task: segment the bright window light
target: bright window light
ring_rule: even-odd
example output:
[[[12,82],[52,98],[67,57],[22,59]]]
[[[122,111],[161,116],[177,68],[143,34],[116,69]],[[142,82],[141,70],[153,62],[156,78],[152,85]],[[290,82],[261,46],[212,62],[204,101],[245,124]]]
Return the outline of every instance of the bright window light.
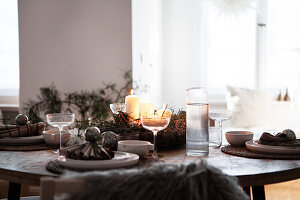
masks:
[[[212,88],[225,89],[225,86],[228,85],[251,88],[255,87],[255,75],[256,71],[255,66],[255,39],[256,15],[255,10],[249,10],[245,13],[242,13],[237,16],[221,16],[213,7],[208,4],[207,6],[208,10],[206,15],[207,19],[207,35],[206,33],[207,41],[207,65],[205,66],[207,69],[207,85]]]
[[[19,47],[18,24],[18,7],[17,0],[1,0],[0,3],[0,96],[17,96],[19,88]]]
[[[266,79],[268,88],[282,89],[287,88],[299,90],[300,80],[300,1],[294,0],[288,0],[284,1],[278,0],[273,0],[268,2],[267,41],[267,68]]]

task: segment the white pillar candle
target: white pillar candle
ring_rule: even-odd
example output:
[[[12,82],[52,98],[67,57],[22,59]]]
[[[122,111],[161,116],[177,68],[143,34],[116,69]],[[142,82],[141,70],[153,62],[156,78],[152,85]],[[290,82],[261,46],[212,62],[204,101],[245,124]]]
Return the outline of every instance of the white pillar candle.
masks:
[[[140,117],[145,116],[155,115],[154,114],[154,105],[151,103],[145,102],[141,102],[139,105],[139,113]]]
[[[133,89],[131,89],[131,94],[125,97],[125,110],[128,115],[133,119],[138,119],[139,117],[139,97],[135,95],[133,95]]]

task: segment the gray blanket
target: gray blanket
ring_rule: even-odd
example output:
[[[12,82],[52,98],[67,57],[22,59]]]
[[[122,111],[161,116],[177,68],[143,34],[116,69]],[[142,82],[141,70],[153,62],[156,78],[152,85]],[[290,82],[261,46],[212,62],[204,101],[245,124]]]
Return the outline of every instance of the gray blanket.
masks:
[[[76,178],[84,180],[85,184],[81,191],[74,195],[70,196],[65,199],[76,200],[95,200],[99,199],[104,200],[140,200],[181,200],[185,199],[190,200],[246,200],[250,199],[241,189],[236,178],[227,175],[223,173],[218,169],[207,165],[204,161],[200,161],[185,163],[178,165],[157,164],[150,168],[138,169],[129,169],[102,171],[98,171],[82,173],[74,173],[65,175],[63,178]]]

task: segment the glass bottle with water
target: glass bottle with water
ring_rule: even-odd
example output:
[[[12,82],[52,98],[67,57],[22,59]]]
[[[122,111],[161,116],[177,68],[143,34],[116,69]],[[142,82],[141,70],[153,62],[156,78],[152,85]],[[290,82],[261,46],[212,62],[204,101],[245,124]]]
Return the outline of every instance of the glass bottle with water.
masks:
[[[209,151],[209,122],[208,118],[209,110],[208,98],[207,92],[205,88],[196,87],[194,88],[190,88],[186,90],[186,154],[190,156],[201,156],[208,155]]]

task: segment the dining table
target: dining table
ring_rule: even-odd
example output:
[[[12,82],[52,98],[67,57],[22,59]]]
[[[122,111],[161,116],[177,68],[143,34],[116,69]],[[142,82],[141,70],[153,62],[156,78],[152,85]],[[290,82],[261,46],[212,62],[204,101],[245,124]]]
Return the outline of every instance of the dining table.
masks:
[[[184,147],[179,149],[167,150],[159,151],[160,159],[167,164],[181,163],[186,161],[190,161],[198,159],[202,159],[206,161],[208,165],[211,165],[219,169],[226,174],[237,178],[239,183],[245,192],[250,195],[250,190],[252,192],[253,199],[258,200],[265,199],[264,185],[278,183],[292,180],[300,178],[300,160],[285,160],[263,159],[257,159],[234,156],[221,152],[220,148],[217,149],[211,148],[207,156],[199,157],[195,157],[187,156]],[[24,184],[39,186],[41,177],[49,176],[56,177],[60,175],[47,171],[46,164],[50,161],[57,159],[57,154],[54,154],[52,150],[43,150],[41,151],[0,151],[0,179],[9,181],[8,199],[11,200],[20,198],[21,185]]]

